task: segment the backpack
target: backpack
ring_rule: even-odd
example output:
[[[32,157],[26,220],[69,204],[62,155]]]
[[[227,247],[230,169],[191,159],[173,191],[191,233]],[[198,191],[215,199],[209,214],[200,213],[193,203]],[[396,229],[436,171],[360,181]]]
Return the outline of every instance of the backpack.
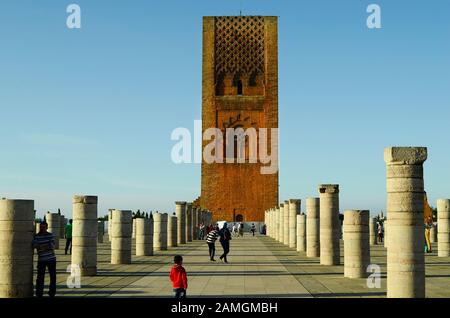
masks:
[[[231,239],[231,235],[230,231],[224,230],[224,236],[225,240],[231,240],[232,238]]]

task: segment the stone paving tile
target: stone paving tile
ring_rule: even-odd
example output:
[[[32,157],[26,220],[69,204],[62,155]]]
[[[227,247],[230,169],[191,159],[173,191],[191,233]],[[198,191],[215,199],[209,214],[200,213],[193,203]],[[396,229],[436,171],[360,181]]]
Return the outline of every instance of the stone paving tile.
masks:
[[[82,289],[70,289],[65,286],[69,273],[65,272],[70,262],[70,255],[65,255],[62,249],[57,251],[58,263],[57,296],[62,297],[172,297],[172,288],[168,277],[172,264],[174,255],[179,254],[183,255],[185,267],[188,273],[188,297],[195,297],[321,297],[325,298],[336,297],[386,297],[386,249],[382,246],[371,247],[371,262],[381,267],[382,277],[380,289],[368,289],[365,279],[348,279],[343,277],[343,266],[321,266],[319,258],[307,258],[304,252],[297,252],[270,238],[264,236],[235,238],[231,242],[231,250],[228,264],[209,261],[207,246],[204,241],[196,241],[165,251],[156,251],[154,256],[144,257],[133,256],[131,265],[110,265],[110,244],[105,235],[105,242],[98,245],[98,275],[94,277],[82,277]],[[450,258],[438,258],[436,253],[426,254],[426,289],[427,297],[450,297]],[[221,245],[216,243],[216,260],[221,255]],[[341,263],[343,264],[343,244],[341,240]],[[61,239],[61,248],[66,243]],[[435,251],[438,245],[432,244]],[[48,285],[48,276],[45,281]]]

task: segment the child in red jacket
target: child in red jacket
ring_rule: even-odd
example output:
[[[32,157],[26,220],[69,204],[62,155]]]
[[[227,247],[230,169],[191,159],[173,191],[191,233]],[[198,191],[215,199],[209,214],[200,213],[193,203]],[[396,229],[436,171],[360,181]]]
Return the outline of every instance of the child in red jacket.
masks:
[[[175,291],[175,298],[186,298],[187,281],[187,277],[186,272],[183,266],[182,265],[183,260],[182,256],[178,255],[177,254],[174,258],[174,262],[175,264],[172,268],[170,274],[170,279],[172,282],[173,288],[174,293]]]

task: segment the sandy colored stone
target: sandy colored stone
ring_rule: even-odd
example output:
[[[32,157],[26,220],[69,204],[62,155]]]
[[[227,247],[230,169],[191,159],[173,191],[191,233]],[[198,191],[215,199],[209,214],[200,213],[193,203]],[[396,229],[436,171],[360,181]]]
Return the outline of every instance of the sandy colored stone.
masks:
[[[366,210],[349,210],[344,212],[344,277],[351,278],[366,278],[368,275],[367,268],[370,263],[369,220],[370,212]]]
[[[307,198],[306,201],[306,246],[307,250],[306,251],[307,257],[313,258],[314,257],[320,257],[320,198]]]
[[[52,213],[48,212],[46,215],[46,221],[48,225],[48,232],[52,233],[54,235],[55,241],[55,249],[59,249],[60,247],[59,243],[60,241],[60,223],[61,219],[59,214],[57,213]]]
[[[112,231],[111,254],[111,264],[131,264],[132,246],[132,211],[128,210],[113,210],[112,213]]]
[[[438,211],[437,215],[438,219],[437,227],[438,237],[437,239],[438,243],[438,257],[450,257],[450,199],[441,199],[437,201],[437,211]]]
[[[32,242],[35,234],[34,217],[34,201],[30,200],[16,200],[0,199],[0,298],[28,298],[33,296],[33,255]],[[15,222],[19,222],[19,226],[16,226]]]
[[[175,211],[177,219],[177,245],[186,244],[186,207],[187,203],[183,201],[178,201],[174,203],[176,204],[176,209]],[[202,213],[202,218],[204,218],[204,213]]]
[[[393,147],[385,149],[384,156],[387,168],[386,180],[387,190],[387,213],[389,217],[389,224],[385,227],[387,251],[387,298],[425,298],[425,271],[423,215],[424,197],[424,191],[423,172],[413,166],[421,166],[427,158],[427,149],[423,147]]]
[[[296,250],[299,252],[306,252],[306,243],[307,245],[306,238],[306,216],[305,214],[301,214],[296,216],[297,225],[296,234],[297,239],[296,246]]]
[[[155,251],[167,250],[167,231],[168,215],[166,214],[157,213],[153,214],[154,235],[153,240],[153,246]],[[177,235],[178,239],[181,236]],[[178,230],[181,229],[179,228],[177,223]]]
[[[320,204],[320,260],[321,265],[340,265],[340,251],[339,247],[340,241],[340,232],[339,209],[339,185],[333,185],[328,184],[319,186]]]

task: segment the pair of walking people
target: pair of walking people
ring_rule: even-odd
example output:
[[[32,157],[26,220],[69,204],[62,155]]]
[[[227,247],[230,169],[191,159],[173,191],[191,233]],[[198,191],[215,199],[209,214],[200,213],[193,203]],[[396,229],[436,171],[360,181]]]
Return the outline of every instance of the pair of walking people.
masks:
[[[217,224],[208,234],[206,238],[207,243],[209,248],[209,254],[211,262],[216,260],[214,258],[215,254],[215,242],[219,237],[219,240],[223,249],[223,253],[220,257],[220,260],[228,264],[227,257],[230,250],[230,245],[229,241],[231,240],[231,234],[226,223],[225,223],[220,231]]]

